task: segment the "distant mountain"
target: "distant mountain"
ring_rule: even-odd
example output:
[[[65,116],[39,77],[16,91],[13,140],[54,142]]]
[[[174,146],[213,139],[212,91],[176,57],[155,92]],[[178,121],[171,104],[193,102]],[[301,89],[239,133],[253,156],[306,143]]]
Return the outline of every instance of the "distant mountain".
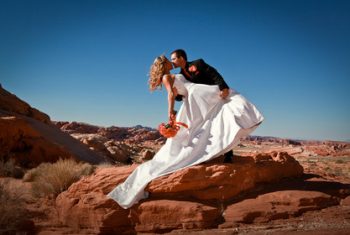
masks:
[[[137,125],[130,128],[143,129],[151,131],[157,130],[155,129],[150,127],[146,127],[141,125]]]

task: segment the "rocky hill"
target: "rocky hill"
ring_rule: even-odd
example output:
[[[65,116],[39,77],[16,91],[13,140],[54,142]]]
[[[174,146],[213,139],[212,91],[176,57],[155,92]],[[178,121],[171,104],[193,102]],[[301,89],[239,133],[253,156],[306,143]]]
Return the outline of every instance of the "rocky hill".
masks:
[[[37,120],[44,123],[49,124],[51,123],[50,117],[46,114],[32,107],[27,103],[24,101],[20,99],[15,95],[2,88],[1,83],[0,85],[0,109],[2,112],[6,111],[11,114],[17,114],[29,117]]]
[[[84,161],[92,163],[96,163],[108,161],[105,157],[92,151],[83,144],[78,141],[52,124],[49,115],[39,111],[1,87],[0,88],[0,160],[5,161],[12,159],[19,165],[26,168],[31,168],[36,166],[43,162],[53,162],[61,158],[73,158],[77,160]]]

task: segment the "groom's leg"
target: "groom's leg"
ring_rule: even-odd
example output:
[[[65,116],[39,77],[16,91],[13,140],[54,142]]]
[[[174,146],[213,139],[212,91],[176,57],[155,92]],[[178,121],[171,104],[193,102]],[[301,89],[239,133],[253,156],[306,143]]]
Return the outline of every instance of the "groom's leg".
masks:
[[[222,162],[227,163],[232,163],[233,152],[231,149],[230,151],[224,154],[224,161]]]

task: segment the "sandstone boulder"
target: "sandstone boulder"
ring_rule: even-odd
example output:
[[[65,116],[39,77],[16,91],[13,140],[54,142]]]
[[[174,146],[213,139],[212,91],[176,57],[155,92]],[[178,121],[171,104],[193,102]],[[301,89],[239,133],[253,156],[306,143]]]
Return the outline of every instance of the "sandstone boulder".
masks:
[[[147,161],[152,159],[155,154],[155,152],[149,149],[143,149],[141,152],[141,156],[139,160],[142,162]]]
[[[342,202],[340,204],[343,206],[350,207],[350,196],[348,196],[344,199],[340,201]]]
[[[247,199],[229,206],[224,213],[224,217],[226,222],[222,227],[233,225],[236,223],[246,223],[267,222],[276,219],[284,219],[297,216],[307,211],[316,210],[339,204],[338,200],[330,195],[320,192],[312,191],[290,190],[284,190],[286,191],[281,191],[264,194],[252,199]]]
[[[153,231],[162,232],[177,229],[198,229],[209,228],[215,225],[221,217],[219,209],[215,207],[206,205],[199,202],[168,200],[154,200],[152,201],[148,201],[143,203],[134,210],[132,210],[131,216],[131,220],[135,225],[135,230],[139,232],[146,232]]]
[[[92,175],[81,180],[72,185],[68,190],[60,194],[56,199],[56,203],[60,218],[63,223],[74,227],[89,227],[98,233],[102,232],[131,231],[145,232],[166,231],[183,227],[196,228],[205,228],[215,226],[222,220],[223,203],[231,200],[243,192],[253,189],[260,183],[269,183],[278,181],[285,177],[299,177],[303,172],[302,167],[291,157],[284,153],[275,153],[267,156],[236,157],[233,164],[222,164],[222,159],[186,168],[154,180],[149,184],[147,189],[150,193],[150,198],[144,200],[127,210],[122,209],[117,203],[105,196],[117,185],[125,180],[137,165],[120,167],[100,168]]]
[[[302,175],[303,169],[299,163],[294,158],[283,152],[282,153],[260,154],[250,157],[235,157],[233,164],[209,164],[209,163],[193,166],[166,176],[161,177],[154,180],[149,184],[147,189],[155,196],[164,196],[175,193],[182,196],[192,197],[201,200],[226,200],[246,190],[253,189],[257,183],[268,183],[277,181],[285,177],[298,177]]]
[[[132,231],[133,230],[130,219],[128,218],[129,210],[125,210],[112,200],[107,198],[106,195],[116,185],[124,181],[127,177],[137,165],[130,166],[103,168],[98,168],[94,174],[94,175],[84,178],[70,186],[68,191],[61,193],[56,200],[57,210],[62,223],[73,228],[77,228],[81,227],[93,229],[97,233],[114,233],[118,234],[122,232]]]

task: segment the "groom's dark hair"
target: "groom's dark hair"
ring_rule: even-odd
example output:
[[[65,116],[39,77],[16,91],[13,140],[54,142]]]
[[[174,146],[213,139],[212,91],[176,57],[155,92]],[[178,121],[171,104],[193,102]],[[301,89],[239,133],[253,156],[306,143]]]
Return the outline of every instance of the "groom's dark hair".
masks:
[[[181,57],[183,57],[187,62],[187,56],[186,52],[182,49],[176,49],[178,50],[174,50],[171,54],[174,54],[175,53],[178,58]]]

